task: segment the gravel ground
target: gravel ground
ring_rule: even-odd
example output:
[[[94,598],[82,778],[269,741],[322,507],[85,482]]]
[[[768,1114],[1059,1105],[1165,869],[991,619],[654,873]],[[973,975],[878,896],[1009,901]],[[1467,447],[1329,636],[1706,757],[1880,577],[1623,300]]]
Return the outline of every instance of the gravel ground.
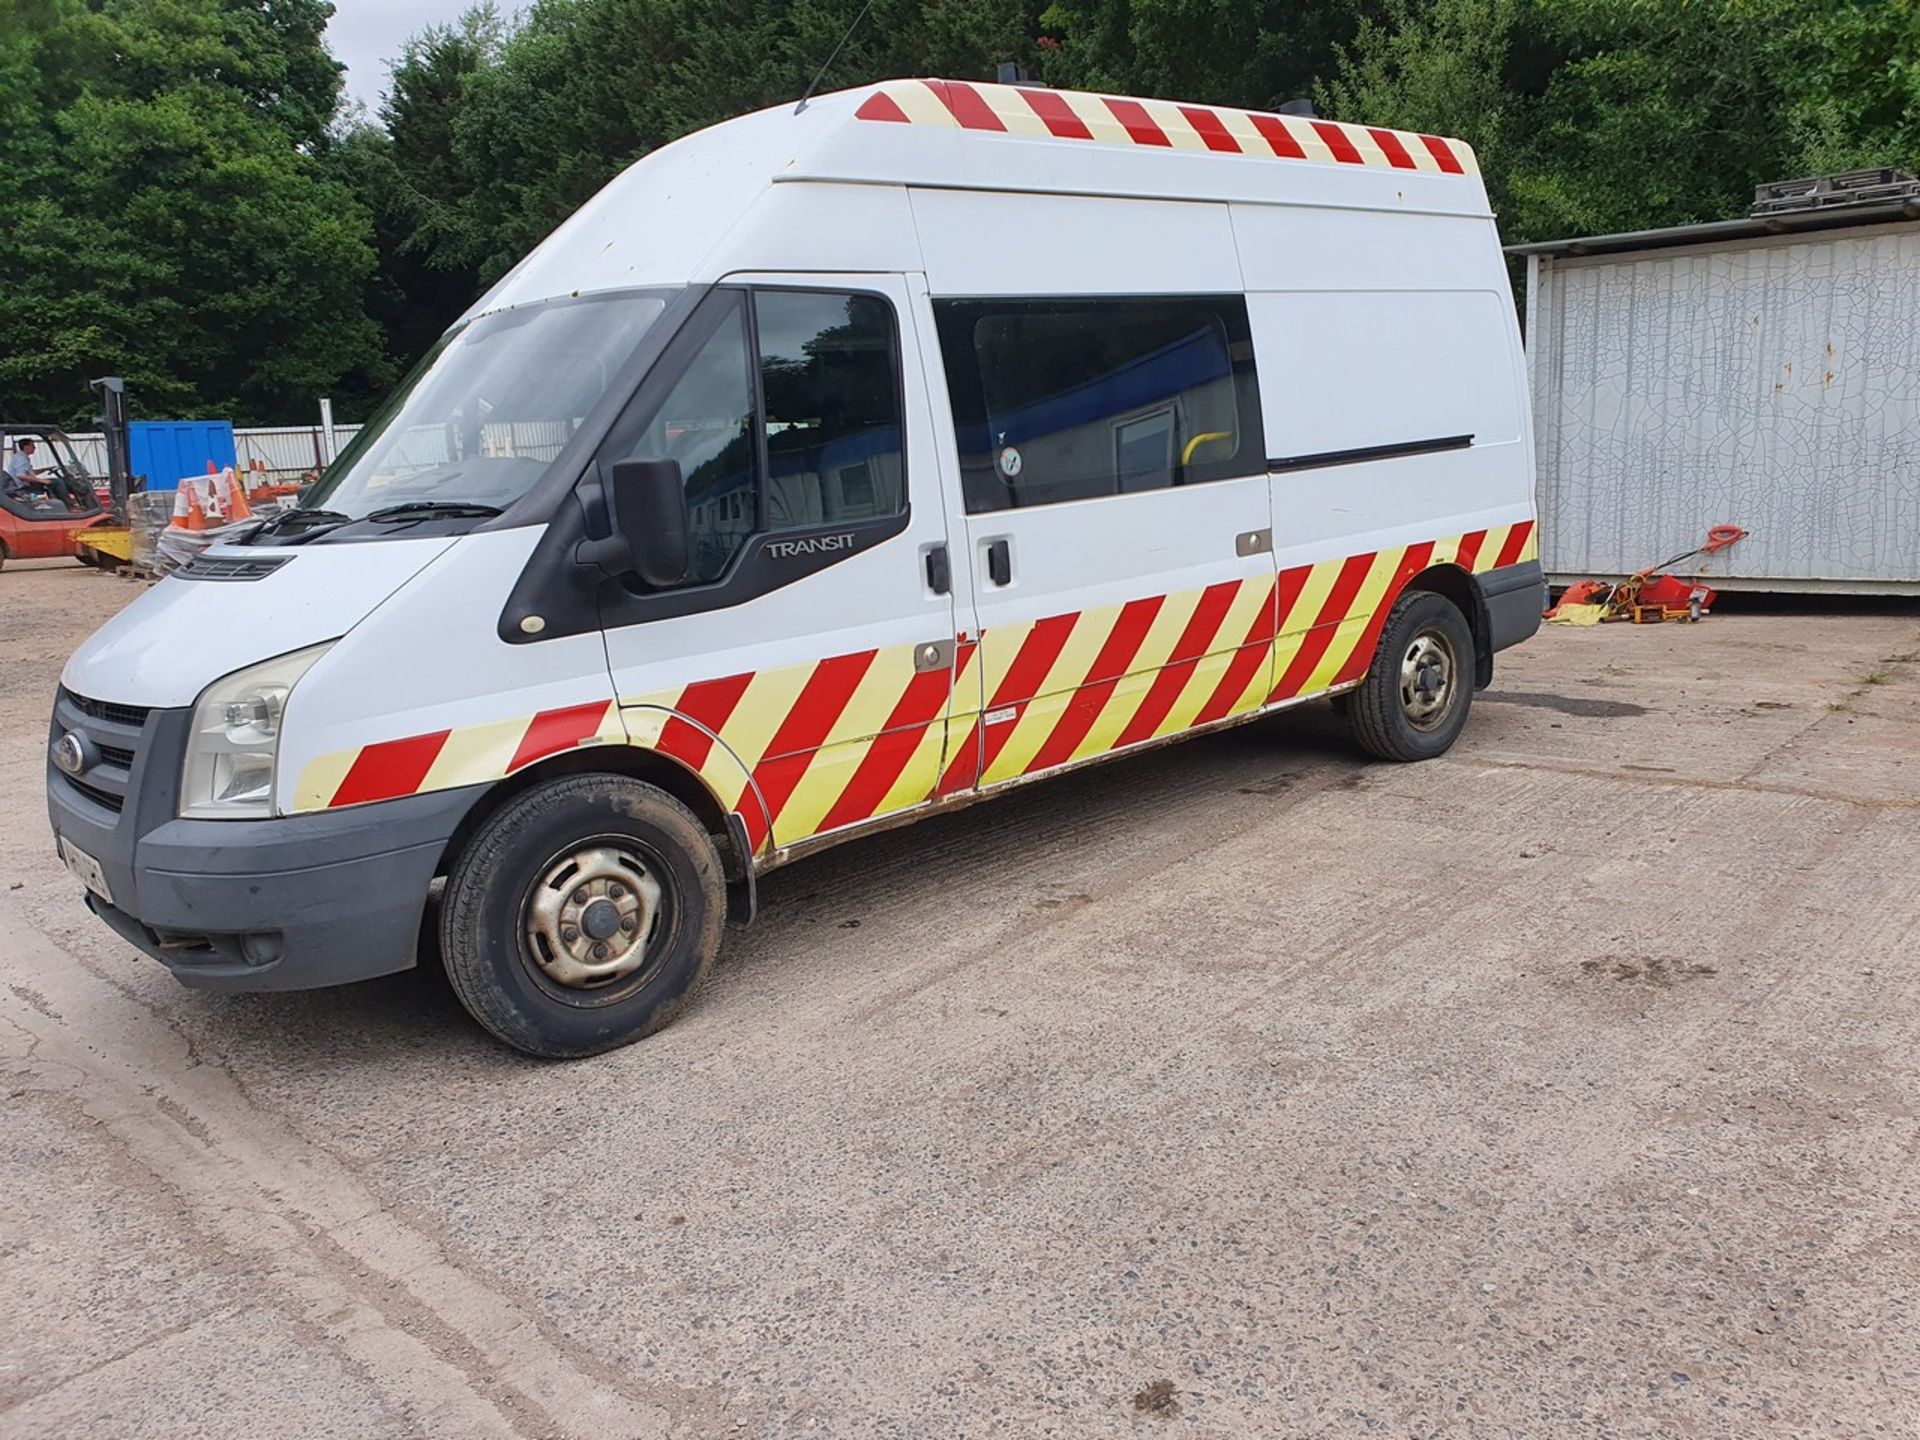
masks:
[[[433,970],[307,996],[217,997],[186,991],[92,920],[52,856],[40,798],[45,716],[63,655],[136,587],[71,567],[7,567],[0,690],[0,1058],[9,1095],[0,1158],[0,1434],[27,1437],[521,1436],[1906,1436],[1920,1434],[1920,611],[1723,613],[1704,625],[1549,632],[1507,658],[1452,755],[1416,768],[1362,764],[1322,706],[1065,779],[804,862],[767,880],[760,924],[735,936],[703,998],[677,1026],[635,1048],[577,1065],[524,1062],[471,1027]]]

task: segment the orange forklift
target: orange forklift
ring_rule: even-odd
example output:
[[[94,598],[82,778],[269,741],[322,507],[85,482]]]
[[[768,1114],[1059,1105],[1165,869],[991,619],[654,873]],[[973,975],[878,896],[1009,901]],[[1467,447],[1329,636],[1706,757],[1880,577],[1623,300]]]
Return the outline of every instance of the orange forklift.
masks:
[[[0,436],[8,463],[21,452],[21,441],[33,442],[25,473],[15,479],[10,467],[0,471],[0,567],[8,560],[72,557],[97,565],[125,561],[126,509],[131,480],[128,471],[128,444],[123,382],[116,376],[91,382],[103,403],[97,418],[106,440],[108,476],[94,478],[81,463],[70,437],[59,427],[44,424],[0,422]],[[70,505],[55,492],[63,488],[77,503]]]

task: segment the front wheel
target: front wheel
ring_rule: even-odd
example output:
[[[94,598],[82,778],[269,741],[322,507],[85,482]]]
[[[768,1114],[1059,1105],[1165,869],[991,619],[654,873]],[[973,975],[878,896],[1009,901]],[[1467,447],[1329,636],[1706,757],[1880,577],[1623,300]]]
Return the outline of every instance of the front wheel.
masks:
[[[583,1057],[630,1043],[665,1026],[688,1004],[718,952],[726,909],[722,865],[713,840],[685,805],[652,785],[614,775],[585,775],[541,783],[507,803],[476,830],[452,870],[442,899],[441,938],[445,966],[460,1002],[481,1026],[515,1049],[544,1058]]]
[[[1407,762],[1434,758],[1449,749],[1465,724],[1472,699],[1474,648],[1466,617],[1444,596],[1424,591],[1408,591],[1399,598],[1391,610],[1367,675],[1352,693],[1346,714],[1354,737],[1363,750],[1380,759]]]

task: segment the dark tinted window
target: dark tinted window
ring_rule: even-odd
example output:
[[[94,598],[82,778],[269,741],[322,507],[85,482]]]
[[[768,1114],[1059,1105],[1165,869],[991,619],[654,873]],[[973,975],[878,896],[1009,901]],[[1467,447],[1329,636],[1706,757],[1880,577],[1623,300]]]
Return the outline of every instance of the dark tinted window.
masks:
[[[692,540],[692,562],[686,583],[717,580],[757,527],[758,451],[744,306],[735,297],[714,332],[695,353],[628,454],[636,458],[678,460],[686,489]]]
[[[961,453],[967,507],[972,513],[1143,491],[1261,472],[1265,466],[1249,329],[1241,296],[1152,299],[937,301],[935,308]]]
[[[755,294],[755,305],[768,449],[767,529],[784,530],[893,516],[904,510],[899,380],[891,306],[875,295],[766,291]]]
[[[677,460],[688,500],[693,557],[686,584],[721,580],[755,534],[898,518],[906,509],[897,336],[892,307],[879,296],[839,292],[719,290],[706,301],[647,380],[601,452],[602,465],[624,458]]]

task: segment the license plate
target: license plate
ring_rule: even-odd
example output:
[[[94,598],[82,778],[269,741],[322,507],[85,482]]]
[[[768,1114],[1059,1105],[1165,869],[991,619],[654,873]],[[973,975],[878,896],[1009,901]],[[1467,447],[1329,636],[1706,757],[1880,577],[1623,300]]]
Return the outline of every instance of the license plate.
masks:
[[[59,854],[70,872],[84,884],[88,890],[109,904],[114,902],[99,860],[62,837],[59,840]]]

